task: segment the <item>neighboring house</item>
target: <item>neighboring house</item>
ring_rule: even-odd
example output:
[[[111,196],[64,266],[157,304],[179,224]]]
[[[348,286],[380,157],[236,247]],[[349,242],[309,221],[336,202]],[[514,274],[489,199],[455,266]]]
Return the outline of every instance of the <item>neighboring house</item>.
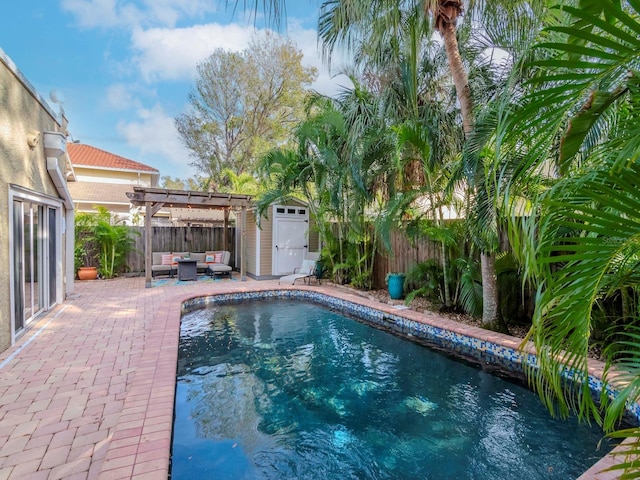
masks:
[[[38,93],[1,48],[0,50],[0,263],[3,267],[0,271],[0,351],[6,350],[34,319],[63,301],[68,293],[73,292],[73,279],[74,205],[66,186],[65,175],[71,169],[66,150],[67,123],[62,112],[56,113]]]
[[[77,212],[96,212],[95,206],[102,206],[129,225],[144,225],[144,212],[132,206],[126,194],[133,191],[132,186],[151,187],[157,187],[160,173],[157,169],[86,144],[74,143],[68,143],[67,147],[73,170],[68,177],[68,186],[75,204]],[[162,222],[163,218],[168,219],[169,211],[159,211],[153,219]]]

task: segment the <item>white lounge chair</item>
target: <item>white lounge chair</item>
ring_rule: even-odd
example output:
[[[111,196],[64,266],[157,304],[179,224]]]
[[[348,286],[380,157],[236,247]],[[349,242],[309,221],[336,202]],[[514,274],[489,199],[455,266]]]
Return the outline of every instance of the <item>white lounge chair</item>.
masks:
[[[311,253],[306,256],[308,257],[303,260],[301,267],[294,269],[294,273],[279,278],[279,284],[284,283],[294,285],[296,280],[301,279],[306,282],[308,279],[309,283],[312,277],[317,277],[317,261],[320,255]]]

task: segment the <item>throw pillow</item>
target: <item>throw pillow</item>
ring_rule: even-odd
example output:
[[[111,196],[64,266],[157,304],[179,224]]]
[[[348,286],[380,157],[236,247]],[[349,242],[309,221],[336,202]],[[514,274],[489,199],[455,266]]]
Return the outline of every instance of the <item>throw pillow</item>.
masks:
[[[215,255],[206,255],[205,258],[205,263],[215,263],[214,256]]]
[[[161,258],[162,258],[162,265],[172,265],[172,255],[170,254],[163,254]]]
[[[223,259],[223,252],[216,252],[214,255],[214,262],[217,263],[222,263]]]
[[[172,265],[177,265],[179,260],[183,259],[181,255],[174,255],[172,261]]]

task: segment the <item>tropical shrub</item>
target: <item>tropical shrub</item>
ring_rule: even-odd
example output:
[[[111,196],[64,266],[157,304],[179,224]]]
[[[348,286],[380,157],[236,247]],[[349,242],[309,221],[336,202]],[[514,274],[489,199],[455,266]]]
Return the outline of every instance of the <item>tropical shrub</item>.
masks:
[[[84,212],[76,214],[76,236],[75,259],[76,269],[81,266],[97,264],[99,275],[103,278],[112,278],[127,270],[126,260],[127,254],[135,248],[135,241],[132,235],[141,235],[138,231],[132,230],[128,226],[114,223],[119,220],[103,207],[97,207],[95,212]]]

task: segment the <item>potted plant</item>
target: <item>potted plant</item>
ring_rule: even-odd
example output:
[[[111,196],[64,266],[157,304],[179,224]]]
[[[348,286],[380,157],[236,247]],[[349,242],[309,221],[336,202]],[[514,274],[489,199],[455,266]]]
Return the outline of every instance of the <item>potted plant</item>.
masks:
[[[87,249],[84,243],[76,244],[74,254],[74,263],[76,274],[79,280],[93,280],[97,278],[97,267],[89,264]]]
[[[76,275],[79,280],[90,280],[98,278],[97,268],[95,264],[95,256],[93,252],[94,249],[92,243],[93,239],[92,235],[91,220],[90,214],[82,213],[76,215],[75,222],[75,231],[74,264]]]
[[[403,297],[404,289],[405,273],[388,273],[386,276],[386,281],[389,295],[391,299],[400,299]]]
[[[81,280],[81,271],[83,275],[91,266],[103,278],[114,278],[126,265],[126,256],[134,247],[135,243],[131,235],[131,230],[125,225],[114,224],[110,213],[105,207],[97,207],[97,213],[79,213],[76,217],[76,257],[78,276]]]

